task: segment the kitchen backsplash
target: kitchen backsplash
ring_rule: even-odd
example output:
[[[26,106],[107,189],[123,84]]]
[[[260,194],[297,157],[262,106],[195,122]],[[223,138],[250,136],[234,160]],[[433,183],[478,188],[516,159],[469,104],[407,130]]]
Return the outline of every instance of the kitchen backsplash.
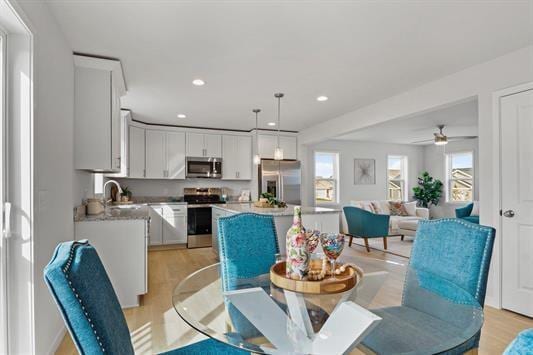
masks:
[[[189,187],[217,187],[224,188],[229,197],[239,195],[243,189],[251,190],[252,181],[234,181],[214,179],[198,179],[176,180],[165,180],[131,179],[117,179],[121,186],[127,186],[132,192],[133,196],[183,196],[183,189]]]

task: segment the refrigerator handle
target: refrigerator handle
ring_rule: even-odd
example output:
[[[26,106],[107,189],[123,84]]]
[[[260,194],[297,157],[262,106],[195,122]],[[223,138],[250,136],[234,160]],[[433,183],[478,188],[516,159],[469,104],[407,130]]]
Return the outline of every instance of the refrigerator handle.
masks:
[[[280,170],[280,172],[278,175],[278,180],[279,198],[280,201],[284,201],[284,191],[283,180],[283,176]]]

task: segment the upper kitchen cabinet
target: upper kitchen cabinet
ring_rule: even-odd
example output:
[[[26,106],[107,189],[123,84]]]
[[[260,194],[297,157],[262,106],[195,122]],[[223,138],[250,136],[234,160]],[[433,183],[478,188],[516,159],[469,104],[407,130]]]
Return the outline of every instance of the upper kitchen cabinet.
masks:
[[[172,179],[185,179],[185,133],[174,131],[150,130],[146,130],[146,170],[145,177],[149,178]]]
[[[274,152],[277,146],[277,135],[271,134],[259,134],[258,139],[259,154],[261,158],[266,159],[274,159]],[[280,146],[283,150],[284,159],[293,160],[297,160],[297,137],[292,136],[280,135]]]
[[[222,144],[223,152],[223,179],[230,180],[252,180],[252,139],[250,136],[236,135],[224,135]]]
[[[129,124],[128,145],[128,177],[133,178],[145,178],[146,156],[146,144],[145,129],[130,125]]]
[[[222,158],[222,136],[217,134],[188,133],[187,134],[187,144],[186,155],[189,157],[207,157]]]
[[[74,119],[75,169],[102,172],[121,173],[123,154],[122,143],[124,138],[120,107],[120,97],[126,93],[126,89],[120,61],[74,55],[75,69],[75,115]]]

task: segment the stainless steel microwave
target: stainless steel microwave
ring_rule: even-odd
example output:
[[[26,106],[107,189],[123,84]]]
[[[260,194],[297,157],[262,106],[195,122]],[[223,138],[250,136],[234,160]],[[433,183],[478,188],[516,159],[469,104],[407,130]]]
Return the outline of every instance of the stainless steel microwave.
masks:
[[[186,178],[213,178],[218,179],[222,178],[222,158],[206,158],[188,157],[186,163]]]

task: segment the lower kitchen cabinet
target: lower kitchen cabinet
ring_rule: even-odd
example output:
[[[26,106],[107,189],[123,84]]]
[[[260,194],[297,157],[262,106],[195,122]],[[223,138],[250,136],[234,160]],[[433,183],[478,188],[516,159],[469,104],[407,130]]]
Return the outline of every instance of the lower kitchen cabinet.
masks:
[[[165,204],[163,205],[152,205],[150,209],[150,214],[151,218],[150,225],[150,245],[187,244],[187,206],[183,204]]]
[[[144,219],[126,220],[84,221],[75,222],[75,240],[87,239],[92,246],[96,249],[109,277],[120,303],[123,308],[139,306],[139,296],[147,293],[148,289],[147,282],[147,273],[148,220]]]

